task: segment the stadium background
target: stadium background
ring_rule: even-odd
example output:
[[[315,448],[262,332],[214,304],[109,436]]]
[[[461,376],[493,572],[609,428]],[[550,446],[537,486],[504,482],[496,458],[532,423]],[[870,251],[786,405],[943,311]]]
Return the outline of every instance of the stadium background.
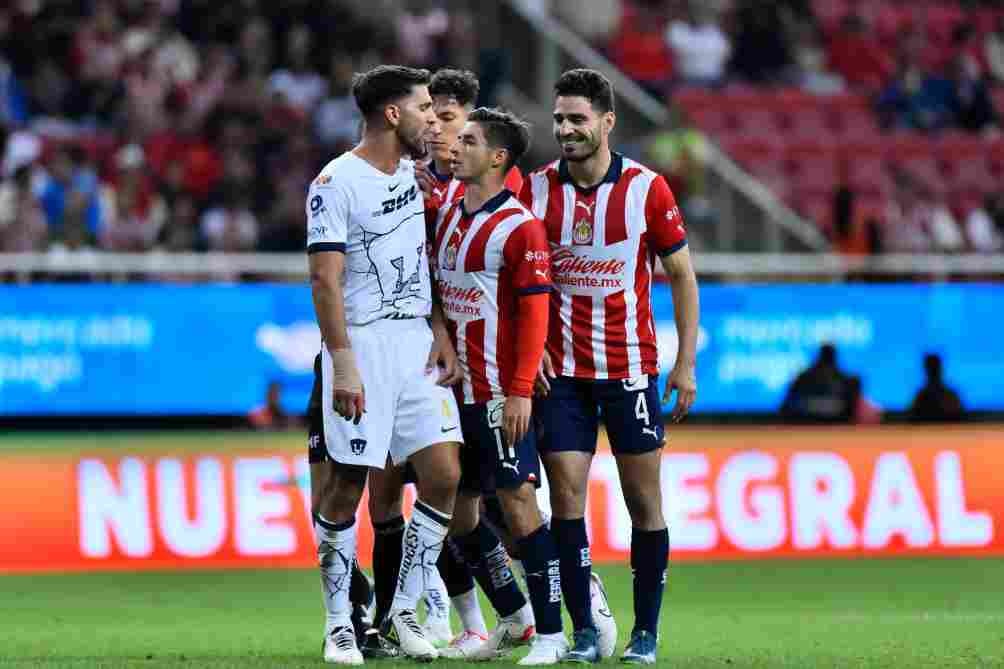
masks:
[[[383,62],[472,68],[482,79],[482,103],[507,105],[535,122],[535,143],[525,171],[551,159],[550,85],[566,66],[595,66],[610,75],[619,94],[615,147],[665,173],[684,210],[702,291],[697,405],[686,426],[673,426],[663,465],[674,562],[663,622],[663,656],[679,666],[1002,666],[1004,496],[996,471],[1003,464],[1004,348],[998,336],[1004,272],[1004,9],[996,2],[657,0],[390,1],[16,0],[0,8],[0,600],[1,657],[17,666],[158,664],[314,664],[319,617],[304,493],[302,412],[318,340],[305,279],[303,201],[306,185],[322,164],[353,144],[359,120],[347,88],[352,72]],[[629,521],[617,494],[616,470],[602,442],[590,488],[589,529],[624,633],[630,622]],[[840,372],[828,389],[844,408],[825,416],[790,410],[788,388],[825,342],[835,344]],[[964,422],[931,426],[913,406],[928,352],[941,355],[945,383],[959,395]],[[664,372],[676,348],[668,286],[653,291]],[[362,553],[369,551],[368,522],[363,518]]]

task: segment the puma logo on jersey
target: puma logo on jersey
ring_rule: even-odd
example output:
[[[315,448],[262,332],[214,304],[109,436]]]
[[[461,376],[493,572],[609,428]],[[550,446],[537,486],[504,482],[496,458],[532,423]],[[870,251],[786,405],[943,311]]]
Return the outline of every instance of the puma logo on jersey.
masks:
[[[594,207],[595,207],[595,203],[591,205],[585,202],[580,201],[576,201],[576,208],[582,207],[587,213],[587,215],[592,216]]]
[[[547,273],[541,270],[535,270],[535,274],[545,279],[547,279]]]
[[[642,431],[643,434],[650,434],[654,439],[658,440],[658,434],[656,430],[657,429],[644,427],[643,426]]]

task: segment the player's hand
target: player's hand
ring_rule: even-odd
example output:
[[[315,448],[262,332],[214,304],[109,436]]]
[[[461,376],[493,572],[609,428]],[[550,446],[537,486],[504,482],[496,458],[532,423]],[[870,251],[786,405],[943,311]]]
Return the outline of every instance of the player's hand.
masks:
[[[429,168],[427,162],[415,162],[415,178],[424,197],[427,199],[431,197],[436,185],[436,180]]]
[[[332,361],[332,379],[334,408],[336,412],[347,420],[352,420],[355,424],[359,423],[365,412],[365,391],[355,361],[354,355],[351,349],[345,348],[329,351]]]
[[[538,396],[547,396],[550,391],[550,380],[554,378],[555,374],[552,362],[547,351],[545,349],[535,382],[535,390]]]
[[[502,431],[508,445],[513,446],[523,439],[529,430],[530,418],[532,410],[532,402],[531,398],[515,396],[506,397],[503,413]]]
[[[694,364],[681,364],[677,363],[670,373],[663,398],[663,404],[670,402],[674,389],[677,393],[677,400],[671,414],[672,422],[677,423],[686,417],[696,397],[697,388]]]
[[[426,365],[427,374],[438,368],[439,372],[438,385],[448,387],[457,383],[462,377],[462,371],[454,348],[447,333],[434,328],[433,342]]]

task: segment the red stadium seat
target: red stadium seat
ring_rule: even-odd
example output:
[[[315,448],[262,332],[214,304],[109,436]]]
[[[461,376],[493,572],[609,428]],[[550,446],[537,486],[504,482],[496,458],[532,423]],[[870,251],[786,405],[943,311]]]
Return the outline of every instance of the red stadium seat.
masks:
[[[688,117],[695,126],[708,133],[716,136],[727,132],[733,128],[733,120],[727,113],[720,109],[712,107],[694,110],[688,113]]]
[[[832,155],[815,159],[802,161],[789,165],[791,181],[798,191],[831,192],[838,181],[840,177],[838,166]]]
[[[795,209],[799,214],[815,223],[821,231],[828,233],[832,228],[832,216],[833,206],[832,197],[822,196],[815,196],[798,200]]]
[[[692,113],[700,110],[716,108],[720,108],[720,95],[714,92],[704,88],[683,88],[676,91],[672,97],[672,103],[678,106],[687,112]]]
[[[820,110],[809,108],[804,108],[787,115],[787,131],[793,138],[812,138],[831,135],[835,132],[827,116]]]
[[[740,132],[727,135],[723,135],[720,141],[723,150],[735,160],[743,164],[751,164],[758,161],[771,160],[778,160],[780,156],[779,148],[776,142],[765,137],[751,137]]]
[[[847,175],[849,184],[857,190],[871,190],[876,185],[884,185],[889,177],[884,162],[881,157],[864,155],[847,161]]]
[[[934,158],[935,154],[934,146],[931,140],[925,136],[916,133],[908,132],[889,136],[885,142],[887,159],[893,164],[901,166],[913,160],[921,160],[927,158]]]
[[[735,116],[736,126],[740,132],[752,133],[768,133],[772,135],[776,135],[781,132],[781,123],[779,118],[769,108],[748,108],[736,111]]]

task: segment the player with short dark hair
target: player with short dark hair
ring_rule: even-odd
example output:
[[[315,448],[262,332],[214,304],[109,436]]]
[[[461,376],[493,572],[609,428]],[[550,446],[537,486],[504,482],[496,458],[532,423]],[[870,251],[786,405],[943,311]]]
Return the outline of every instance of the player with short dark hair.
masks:
[[[357,77],[352,88],[366,121],[360,145],[327,164],[311,184],[307,197],[307,249],[313,298],[322,338],[319,411],[312,415],[309,454],[319,562],[326,615],[324,658],[327,662],[358,665],[363,663],[351,621],[350,587],[356,553],[355,515],[370,471],[409,461],[418,474],[418,499],[402,539],[402,556],[394,597],[381,631],[408,656],[426,660],[438,657],[437,650],[425,637],[414,612],[434,569],[451,520],[459,477],[459,444],[462,440],[455,398],[447,387],[458,379],[456,359],[441,308],[434,304],[429,267],[423,202],[409,157],[424,154],[428,136],[438,123],[428,91],[428,71],[383,65]]]
[[[564,598],[575,628],[569,661],[592,662],[614,653],[617,629],[607,607],[594,605],[606,597],[592,569],[584,516],[590,464],[596,447],[599,420],[604,422],[617,463],[624,497],[632,522],[631,564],[634,575],[635,629],[621,659],[634,663],[655,663],[658,620],[668,559],[668,532],[662,510],[660,475],[664,429],[658,388],[658,355],[651,302],[652,258],[658,255],[671,284],[680,349],[662,400],[668,401],[674,388],[679,392],[672,416],[677,422],[685,416],[696,394],[695,363],[698,316],[698,292],[680,212],[664,177],[609,148],[609,136],[615,125],[613,90],[608,80],[599,72],[581,69],[565,72],[555,85],[554,132],[562,157],[527,177],[521,199],[544,221],[550,243],[555,286],[550,305],[550,330],[539,382],[543,396],[535,408],[540,449],[551,487],[552,530],[559,547]]]
[[[535,435],[531,423],[533,384],[546,345],[551,258],[543,226],[504,185],[506,173],[529,147],[528,125],[508,112],[483,108],[474,110],[450,150],[452,174],[465,185],[464,197],[441,208],[436,214],[433,253],[433,270],[464,377],[455,390],[461,409],[461,423],[467,445],[462,450],[461,488],[474,503],[459,506],[451,529],[460,544],[473,548],[476,556],[477,498],[480,493],[496,491],[509,532],[516,540],[523,562],[536,624],[530,652],[518,664],[528,666],[558,664],[569,648],[562,630],[560,571],[556,545],[536,503],[536,487],[540,477]],[[496,656],[505,638],[521,631],[521,625],[501,619],[495,635],[471,658],[488,660]],[[505,565],[493,575],[514,581],[511,570]]]
[[[528,643],[535,630],[533,611],[512,575],[505,547],[488,523],[480,522],[478,511],[480,490],[471,496],[463,488],[458,493],[454,515],[475,520],[458,536],[450,539],[441,554],[438,566],[450,601],[457,612],[463,628],[456,637],[451,638],[447,606],[445,618],[435,606],[438,592],[430,591],[426,596],[429,612],[425,624],[425,636],[435,643],[449,644],[441,652],[443,657],[472,658],[476,652],[487,653],[489,648],[497,651]],[[426,211],[435,212],[445,205],[463,198],[466,185],[453,177],[450,149],[464,127],[476,101],[479,87],[478,79],[472,72],[447,68],[439,70],[432,76],[429,87],[439,123],[429,138],[430,158],[427,167],[417,165],[417,173],[428,178]],[[401,534],[404,528],[402,486],[415,478],[406,469],[388,468],[370,476],[369,507],[375,531],[373,568],[377,603],[375,621],[378,626],[388,608],[401,556]],[[490,601],[500,622],[493,634],[489,635],[475,587],[475,578]],[[523,181],[519,168],[511,167],[507,172],[506,187],[517,193]],[[378,638],[370,636],[362,652],[368,657],[381,657],[383,647]]]

